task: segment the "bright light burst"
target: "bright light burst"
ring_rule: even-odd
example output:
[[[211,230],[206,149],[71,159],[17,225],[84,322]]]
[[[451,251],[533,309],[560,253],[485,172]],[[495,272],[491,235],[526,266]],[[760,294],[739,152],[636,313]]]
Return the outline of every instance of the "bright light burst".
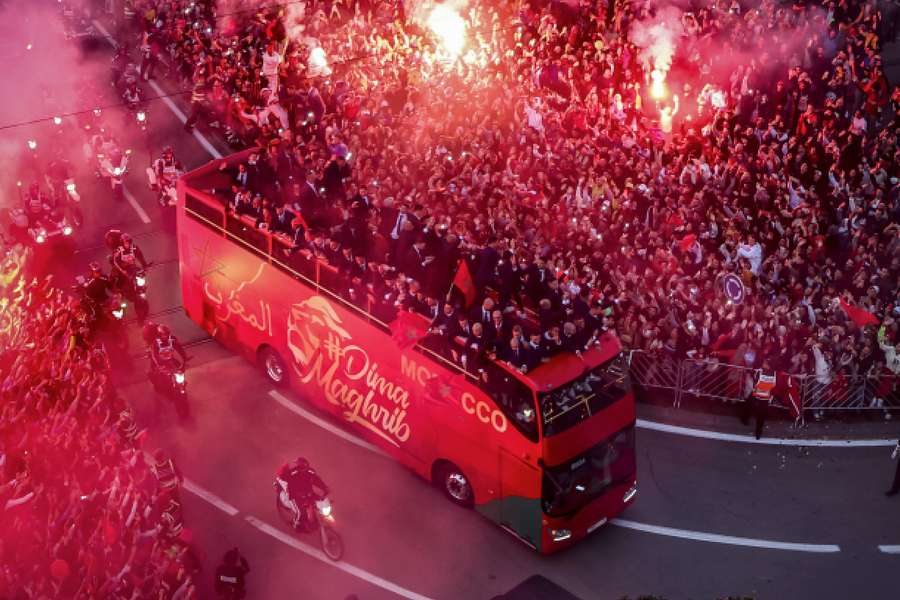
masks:
[[[665,76],[665,72],[655,69],[651,73],[651,83],[650,92],[652,97],[657,100],[661,99],[666,95]]]
[[[445,5],[437,5],[432,9],[427,21],[428,26],[439,39],[442,47],[453,59],[461,54],[466,42],[466,23],[459,13]]]

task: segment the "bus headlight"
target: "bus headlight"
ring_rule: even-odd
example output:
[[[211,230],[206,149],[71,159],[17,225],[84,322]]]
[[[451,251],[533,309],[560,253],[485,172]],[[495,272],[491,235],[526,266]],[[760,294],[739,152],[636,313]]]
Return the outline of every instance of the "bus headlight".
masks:
[[[635,482],[623,496],[623,503],[626,503],[632,500],[638,492],[638,486],[636,480]]]
[[[551,529],[550,532],[553,542],[559,542],[567,540],[571,538],[572,534],[571,530],[567,529]]]

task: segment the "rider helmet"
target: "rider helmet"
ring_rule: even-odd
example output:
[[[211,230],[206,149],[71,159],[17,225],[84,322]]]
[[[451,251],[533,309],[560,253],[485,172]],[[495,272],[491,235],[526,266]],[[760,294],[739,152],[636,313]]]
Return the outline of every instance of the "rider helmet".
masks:
[[[305,470],[309,468],[309,461],[302,457],[298,457],[293,464],[294,468],[301,470]]]
[[[161,324],[156,328],[158,333],[161,338],[167,337],[170,333],[170,329],[167,325]]]
[[[102,271],[99,263],[95,261],[92,261],[89,266],[91,273],[91,275],[96,276],[102,275]]]
[[[132,239],[130,235],[126,233],[122,233],[120,239],[121,244],[126,245],[126,243],[131,243]]]

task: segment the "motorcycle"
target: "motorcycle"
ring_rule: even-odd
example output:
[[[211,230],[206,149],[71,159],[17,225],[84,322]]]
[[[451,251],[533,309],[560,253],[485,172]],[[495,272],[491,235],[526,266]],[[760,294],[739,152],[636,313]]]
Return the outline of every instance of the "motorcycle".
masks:
[[[83,215],[80,203],[80,198],[74,178],[70,174],[69,165],[64,161],[54,161],[49,167],[44,179],[54,195],[57,206],[68,206],[71,212],[72,218],[76,227],[81,227],[83,223]]]
[[[175,406],[176,412],[180,418],[186,418],[189,414],[189,407],[187,397],[185,369],[186,362],[178,363],[172,355],[160,356],[160,363],[151,367],[150,378],[155,390],[170,397]]]
[[[93,335],[105,334],[112,348],[122,354],[126,353],[128,346],[128,340],[126,324],[126,310],[127,306],[121,294],[117,292],[112,293],[104,302],[99,303],[89,297],[85,292],[88,282],[84,276],[76,276],[73,289],[81,295],[81,306],[84,312],[88,331]]]
[[[130,154],[132,150],[128,149],[123,152],[115,151],[109,154],[98,153],[96,156],[98,169],[97,174],[98,177],[107,179],[116,199],[124,199],[123,177],[127,173]]]
[[[326,496],[298,508],[304,513],[295,526],[295,513],[288,489],[287,482],[277,477],[274,482],[276,510],[289,526],[295,531],[302,533],[313,533],[317,528],[324,553],[332,560],[338,561],[343,557],[344,548],[342,539],[335,529],[332,501]]]
[[[159,176],[153,166],[146,168],[149,189],[156,191],[159,195],[158,199],[161,206],[175,206],[177,203],[177,189],[176,187],[177,179],[183,175],[184,171],[180,164],[176,162],[174,166],[168,166],[164,168],[162,177]]]
[[[132,302],[139,323],[143,323],[146,319],[149,313],[149,304],[147,298],[147,279],[146,270],[142,268],[133,268],[127,277],[122,275],[117,276],[116,286],[126,299]]]

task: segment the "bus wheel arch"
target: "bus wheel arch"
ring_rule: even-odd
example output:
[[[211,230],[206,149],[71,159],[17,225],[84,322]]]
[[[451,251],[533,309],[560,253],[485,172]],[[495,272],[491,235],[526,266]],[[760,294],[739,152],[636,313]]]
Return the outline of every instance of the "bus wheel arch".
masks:
[[[432,466],[432,481],[450,501],[459,506],[471,509],[474,505],[474,491],[469,478],[462,469],[450,461],[443,459],[438,459]]]
[[[263,373],[269,381],[277,386],[285,386],[289,378],[289,373],[287,364],[278,352],[273,348],[266,344],[262,344],[257,351],[257,363]]]

